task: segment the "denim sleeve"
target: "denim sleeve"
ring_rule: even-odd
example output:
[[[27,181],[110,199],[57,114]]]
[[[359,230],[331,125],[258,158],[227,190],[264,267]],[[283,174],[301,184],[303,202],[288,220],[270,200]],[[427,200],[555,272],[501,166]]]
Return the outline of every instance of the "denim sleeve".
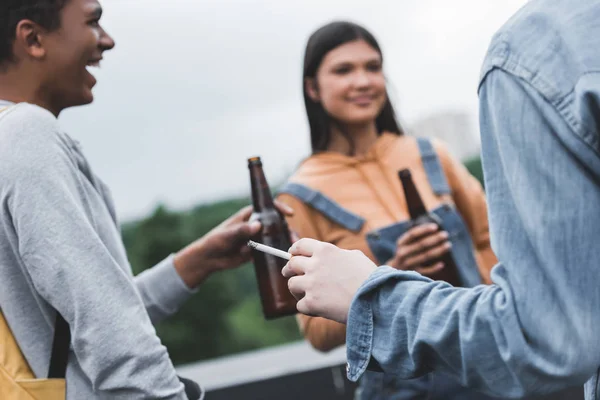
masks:
[[[600,292],[597,281],[600,253],[593,243],[600,238],[598,177],[589,166],[594,152],[570,127],[560,112],[549,104],[525,82],[499,69],[494,69],[486,77],[480,90],[480,111],[485,181],[488,197],[492,246],[500,261],[492,271],[492,285],[469,289],[455,288],[442,282],[433,282],[416,274],[383,267],[374,272],[358,291],[350,308],[347,333],[348,377],[356,381],[374,358],[384,371],[408,378],[434,370],[444,371],[456,377],[465,385],[493,394],[511,397],[546,393],[582,384],[593,374],[600,363],[600,342],[597,330],[600,325]],[[577,101],[582,108],[597,107],[598,102],[589,100],[586,107]],[[592,100],[589,88],[577,88]]]

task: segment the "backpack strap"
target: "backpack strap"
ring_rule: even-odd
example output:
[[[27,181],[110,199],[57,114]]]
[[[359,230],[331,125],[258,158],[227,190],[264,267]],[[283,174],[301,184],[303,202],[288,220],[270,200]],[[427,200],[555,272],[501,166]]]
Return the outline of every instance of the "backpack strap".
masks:
[[[66,371],[68,360],[70,341],[71,343],[71,335],[68,323],[65,320],[60,313],[56,312],[55,328],[48,374],[48,379],[64,379],[66,376]],[[0,107],[0,113],[8,109],[10,106]]]
[[[69,350],[71,339],[71,333],[68,324],[61,314],[57,312],[56,315],[55,329],[54,333],[52,351],[50,361],[48,376],[49,379],[65,379],[68,360]]]
[[[446,178],[445,174],[438,156],[434,149],[430,140],[426,138],[420,137],[417,140],[423,165],[428,178],[429,183],[433,190],[438,195],[442,195],[451,194],[451,190]]]
[[[363,218],[347,210],[320,192],[298,183],[286,183],[278,192],[279,194],[284,193],[292,195],[318,211],[332,221],[351,231],[358,232],[361,230],[365,222]]]

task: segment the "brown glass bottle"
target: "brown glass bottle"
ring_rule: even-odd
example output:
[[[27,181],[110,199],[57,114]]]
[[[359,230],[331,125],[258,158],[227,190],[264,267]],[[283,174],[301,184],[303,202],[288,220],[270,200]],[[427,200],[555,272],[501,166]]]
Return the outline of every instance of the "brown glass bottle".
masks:
[[[444,230],[438,216],[432,213],[428,212],[416,187],[412,178],[411,172],[407,169],[402,169],[398,174],[403,187],[411,222],[410,228],[429,223],[433,223],[437,225],[440,231]],[[458,270],[450,250],[447,253],[432,261],[427,265],[433,265],[439,262],[444,263],[444,268],[430,278],[436,280],[443,280],[455,286],[461,286],[460,280],[458,274]]]
[[[248,158],[248,166],[250,174],[250,178],[254,211],[250,220],[259,220],[262,225],[262,230],[252,238],[252,240],[281,250],[287,251],[291,246],[289,230],[285,219],[275,207],[270,189],[263,170],[260,157]],[[288,289],[287,279],[282,276],[281,271],[286,264],[286,260],[254,250],[253,255],[256,276],[264,315],[266,319],[272,319],[297,313],[296,305],[297,302]]]

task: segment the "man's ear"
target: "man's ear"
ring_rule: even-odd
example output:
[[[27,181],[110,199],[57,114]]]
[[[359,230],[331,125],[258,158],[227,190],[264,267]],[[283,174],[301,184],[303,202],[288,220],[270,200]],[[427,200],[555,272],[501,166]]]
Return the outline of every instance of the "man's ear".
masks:
[[[13,53],[18,57],[31,57],[37,59],[43,59],[46,55],[46,49],[44,46],[44,38],[47,33],[47,31],[38,24],[30,20],[24,19],[17,24],[15,35],[15,40],[13,46]]]
[[[317,82],[315,78],[305,78],[305,89],[310,99],[316,103],[320,102],[320,96],[319,94]]]

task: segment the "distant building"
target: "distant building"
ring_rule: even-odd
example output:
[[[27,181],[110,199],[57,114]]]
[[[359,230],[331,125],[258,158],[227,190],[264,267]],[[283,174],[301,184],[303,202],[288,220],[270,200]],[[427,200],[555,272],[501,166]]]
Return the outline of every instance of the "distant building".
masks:
[[[475,123],[468,113],[459,111],[446,111],[432,114],[409,125],[407,130],[409,134],[419,137],[437,138],[445,142],[452,154],[460,160],[464,160],[479,154],[480,150],[480,143],[478,131]]]

